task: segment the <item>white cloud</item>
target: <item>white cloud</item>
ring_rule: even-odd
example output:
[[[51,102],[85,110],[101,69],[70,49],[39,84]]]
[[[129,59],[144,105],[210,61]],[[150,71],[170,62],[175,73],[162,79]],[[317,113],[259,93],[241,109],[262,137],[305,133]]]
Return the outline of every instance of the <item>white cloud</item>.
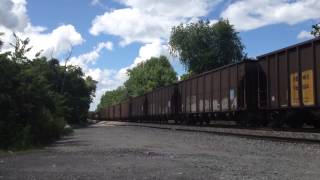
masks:
[[[86,75],[90,75],[93,79],[98,81],[96,93],[92,103],[90,106],[90,110],[95,110],[100,101],[101,96],[107,91],[109,91],[115,89],[123,84],[127,79],[126,70],[124,69],[119,70],[119,71],[111,69],[107,69],[93,68],[94,69],[89,69]]]
[[[91,76],[94,80],[98,81],[95,97],[91,105],[90,110],[95,110],[96,107],[99,102],[101,97],[105,91],[109,90],[114,89],[122,84],[123,84],[127,77],[126,74],[124,77],[122,70],[118,71],[110,69],[93,68],[89,66],[96,64],[95,63],[100,57],[103,50],[113,51],[113,43],[109,41],[105,42],[102,42],[100,43],[95,47],[94,47],[92,51],[82,54],[78,56],[71,57],[68,63],[69,64],[75,65],[81,67],[86,76]],[[60,63],[64,64],[64,62]]]
[[[109,41],[107,42],[103,42],[99,43],[96,47],[94,47],[92,51],[79,55],[80,56],[70,58],[68,64],[76,65],[82,68],[85,72],[86,73],[90,73],[88,74],[92,75],[93,79],[98,80],[99,78],[94,76],[96,76],[100,73],[96,71],[98,70],[93,71],[90,69],[88,69],[88,65],[90,65],[95,64],[95,63],[98,59],[102,50],[106,49],[110,51],[113,50],[113,43]]]
[[[189,20],[198,18],[207,15],[212,7],[217,4],[221,0],[165,0],[161,1],[155,0],[121,0],[119,1],[128,7],[120,9],[105,12],[103,15],[98,16],[92,21],[92,25],[89,32],[94,35],[98,35],[104,33],[122,37],[121,45],[126,45],[134,42],[151,43],[160,39],[168,39],[172,27],[180,23],[188,22]]]
[[[320,10],[320,0],[276,0],[272,1],[268,0],[240,0],[230,4],[227,9],[222,12],[221,17],[229,19],[231,23],[235,25],[236,29],[243,31],[250,30],[273,24],[284,23],[292,25],[311,19],[319,19],[320,17],[319,8]]]
[[[180,17],[187,18],[198,17],[207,15],[214,5],[215,5],[222,0],[160,0],[162,1],[156,0],[120,0],[123,4],[129,7],[138,9],[144,13],[144,14],[148,14],[156,16],[163,16],[171,18],[173,17],[176,18]]]
[[[30,32],[23,33],[22,37],[29,37],[30,39],[30,44],[33,45],[33,54],[37,51],[42,50],[44,50],[43,51],[42,55],[48,57],[52,56],[55,57],[59,56],[60,54],[68,52],[72,47],[73,46],[79,45],[83,43],[84,41],[80,33],[78,33],[73,25],[61,25],[49,33],[35,32]]]
[[[309,32],[304,30],[302,31],[298,34],[297,38],[301,40],[311,39],[315,37]]]
[[[33,47],[30,53],[26,54],[30,57],[34,57],[35,54],[41,50],[43,50],[42,55],[49,57],[56,57],[70,50],[72,46],[81,45],[84,41],[84,40],[79,32],[77,32],[74,26],[69,24],[67,25],[61,25],[50,32],[47,32],[45,27],[37,26],[32,25],[28,17],[26,7],[27,4],[25,0],[0,0],[0,32],[4,32],[5,34],[3,38],[4,44],[3,50],[5,51],[12,50],[12,47],[8,44],[14,42],[13,33],[14,31],[21,39],[30,38],[30,46]]]
[[[1,0],[0,3],[0,25],[2,25],[5,27],[16,31],[17,30],[23,30],[27,25],[29,21],[28,17],[26,14],[26,1],[24,0]]]
[[[127,7],[115,10],[107,11],[103,14],[97,17],[92,21],[92,25],[89,32],[94,35],[106,34],[118,36],[121,38],[120,45],[127,45],[134,42],[138,42],[142,43],[138,56],[134,59],[132,64],[118,70],[109,70],[93,69],[88,73],[100,80],[99,81],[96,96],[92,105],[90,109],[94,109],[96,105],[99,101],[102,94],[107,90],[115,89],[117,87],[123,84],[128,77],[127,70],[134,67],[138,64],[152,57],[158,57],[161,55],[166,55],[171,61],[172,59],[168,50],[168,41],[170,33],[172,27],[181,23],[185,23],[197,21],[200,17],[205,16],[209,13],[213,6],[220,2],[222,0],[161,0],[120,0],[120,2]]]
[[[170,58],[170,54],[168,50],[168,45],[161,43],[161,40],[155,40],[154,42],[143,45],[139,50],[139,54],[138,57],[136,57],[133,63],[130,67],[131,68],[144,61],[151,58],[152,57],[158,57],[162,55],[166,56],[169,58]]]
[[[100,5],[101,4],[100,0],[91,0],[91,5],[95,6],[96,5]]]
[[[58,27],[50,32],[45,32],[45,28],[41,27],[34,27],[29,25],[21,32],[15,32],[20,39],[30,38],[30,46],[32,46],[31,51],[26,55],[32,59],[36,53],[42,51],[42,56],[50,57],[56,57],[71,50],[71,47],[82,44],[84,40],[79,32],[78,33],[73,25],[62,25]],[[13,50],[9,43],[14,43],[13,32],[9,29],[0,26],[0,32],[5,32],[4,40],[5,44],[3,50],[8,51]]]
[[[123,9],[115,10],[111,12],[106,12],[103,16],[98,16],[94,19],[93,24],[90,30],[90,34],[97,35],[103,33],[119,36],[122,38],[121,45],[126,45],[136,41],[136,42],[149,43],[154,41],[162,37],[167,37],[170,31],[170,27],[179,22],[171,20],[166,19],[168,18],[156,16],[152,16],[148,14],[143,14],[140,10],[136,9],[128,8]]]

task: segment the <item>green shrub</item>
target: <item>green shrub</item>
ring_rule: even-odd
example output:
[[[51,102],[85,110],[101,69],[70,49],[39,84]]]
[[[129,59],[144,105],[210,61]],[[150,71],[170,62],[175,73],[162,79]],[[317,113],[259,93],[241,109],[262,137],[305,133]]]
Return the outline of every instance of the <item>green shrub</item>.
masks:
[[[81,68],[71,66],[65,67],[59,65],[59,61],[54,59],[49,61],[45,58],[38,58],[31,60],[25,57],[24,53],[28,51],[27,44],[27,40],[22,41],[17,39],[15,52],[11,54],[10,53],[0,54],[0,145],[0,149],[12,149],[17,150],[40,146],[50,143],[54,141],[62,136],[72,132],[72,129],[66,127],[67,123],[80,123],[86,120],[88,111],[96,86],[96,82],[89,78],[84,79]]]

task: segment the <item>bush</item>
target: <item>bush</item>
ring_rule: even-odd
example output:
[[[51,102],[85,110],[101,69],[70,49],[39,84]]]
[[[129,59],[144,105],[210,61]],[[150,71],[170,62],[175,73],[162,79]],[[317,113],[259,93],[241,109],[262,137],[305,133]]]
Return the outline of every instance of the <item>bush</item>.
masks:
[[[41,146],[50,143],[70,131],[70,129],[65,129],[67,123],[79,123],[85,121],[95,88],[95,81],[89,78],[84,79],[81,68],[70,66],[66,68],[59,65],[59,61],[54,59],[49,61],[45,58],[38,58],[30,60],[24,56],[25,50],[15,47],[16,51],[12,54],[8,53],[0,54],[0,142],[0,149],[24,149],[37,146]],[[27,41],[22,41],[19,43],[27,43]],[[26,46],[21,47],[26,49]]]

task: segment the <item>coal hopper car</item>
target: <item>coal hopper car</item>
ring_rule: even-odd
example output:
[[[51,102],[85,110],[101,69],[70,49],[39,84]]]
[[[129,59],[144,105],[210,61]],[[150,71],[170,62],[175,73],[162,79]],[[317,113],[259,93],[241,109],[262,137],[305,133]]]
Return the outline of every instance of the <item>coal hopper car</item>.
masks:
[[[320,104],[320,39],[318,38],[278,50],[258,57],[259,68],[258,71],[259,96],[257,105],[261,113],[265,113],[269,119],[280,126],[284,124],[294,127],[300,127],[305,123],[320,127],[320,110],[319,112]]]

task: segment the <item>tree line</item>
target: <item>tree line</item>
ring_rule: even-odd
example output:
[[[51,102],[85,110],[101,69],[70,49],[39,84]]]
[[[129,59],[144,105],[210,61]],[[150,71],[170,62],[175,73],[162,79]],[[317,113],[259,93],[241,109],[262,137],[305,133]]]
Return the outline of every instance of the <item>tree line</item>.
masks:
[[[40,146],[51,142],[55,140],[68,132],[65,128],[67,124],[79,124],[86,123],[89,107],[94,95],[96,87],[96,82],[89,77],[85,77],[83,72],[80,67],[72,66],[61,66],[58,59],[41,57],[39,52],[33,59],[29,59],[26,55],[31,49],[29,46],[29,39],[21,39],[15,35],[16,41],[13,45],[14,52],[4,52],[0,53],[0,143],[0,149],[23,149],[36,146]],[[1,41],[0,45],[4,44]]]

